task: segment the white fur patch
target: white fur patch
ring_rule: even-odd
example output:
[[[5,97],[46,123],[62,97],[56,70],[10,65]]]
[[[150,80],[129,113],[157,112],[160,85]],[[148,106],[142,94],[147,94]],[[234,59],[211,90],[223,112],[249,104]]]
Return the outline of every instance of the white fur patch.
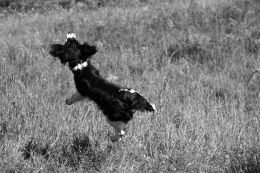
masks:
[[[156,110],[155,104],[151,104],[152,108],[156,111],[154,112],[157,112],[157,108]]]
[[[120,89],[119,92],[124,91],[132,93],[138,93],[138,92],[132,89],[128,90],[130,89]]]
[[[76,34],[74,33],[70,33],[72,32],[68,33],[66,37],[67,39],[72,38],[76,39]]]
[[[72,69],[73,71],[82,70],[83,68],[88,66],[88,63],[86,62],[82,62],[84,63],[79,64]]]
[[[120,133],[120,135],[125,135],[127,133],[123,130],[121,130]]]

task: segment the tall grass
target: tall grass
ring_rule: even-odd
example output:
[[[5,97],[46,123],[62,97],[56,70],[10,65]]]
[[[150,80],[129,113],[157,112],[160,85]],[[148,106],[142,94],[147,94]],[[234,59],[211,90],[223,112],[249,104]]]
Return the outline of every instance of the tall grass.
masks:
[[[220,3],[213,1],[170,1],[160,2],[146,0],[130,4],[97,7],[86,10],[87,7],[74,5],[70,10],[53,10],[41,12],[14,13],[0,18],[1,35],[0,46],[0,116],[0,172],[134,172],[260,172],[259,137],[259,75],[257,70],[259,66],[259,14],[260,4],[256,1],[224,1]],[[88,101],[69,106],[65,106],[65,99],[73,93],[75,89],[71,72],[48,54],[50,43],[64,43],[67,31],[74,31],[81,42],[86,41],[97,44],[99,51],[91,60],[105,78],[111,74],[119,77],[116,83],[136,89],[157,105],[158,114],[138,113],[129,124],[128,134],[122,141],[115,143],[109,142],[109,134],[113,131],[93,102]]]

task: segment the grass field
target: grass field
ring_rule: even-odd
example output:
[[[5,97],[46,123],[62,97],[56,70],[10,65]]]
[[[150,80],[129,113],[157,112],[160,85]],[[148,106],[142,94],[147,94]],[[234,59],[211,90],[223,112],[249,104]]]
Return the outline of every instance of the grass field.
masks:
[[[168,1],[137,0],[129,2],[123,1],[118,5],[97,7],[94,2],[90,8],[81,3],[68,9],[10,13],[1,13],[0,22],[0,172],[12,173],[17,172],[165,172],[240,172],[255,173],[260,172],[260,96],[260,70],[259,50],[260,46],[260,3],[256,0],[219,1],[213,0],[204,1],[200,0],[174,0]],[[75,31],[80,42],[87,41],[92,44],[96,44],[99,50],[92,61],[104,77],[117,76],[116,83],[133,88],[141,93],[157,106],[158,114],[136,113],[134,119],[129,123],[127,136],[119,143],[111,143],[108,135],[114,131],[106,122],[104,117],[94,103],[86,101],[69,106],[65,105],[65,99],[75,92],[75,88],[72,74],[67,67],[62,65],[48,54],[49,46],[54,43],[64,43],[67,31]]]

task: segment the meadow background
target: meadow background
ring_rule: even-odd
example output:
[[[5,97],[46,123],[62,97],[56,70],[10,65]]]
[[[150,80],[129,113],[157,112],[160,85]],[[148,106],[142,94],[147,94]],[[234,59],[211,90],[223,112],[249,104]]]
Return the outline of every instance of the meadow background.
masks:
[[[260,47],[260,2],[256,0],[145,0],[48,0],[44,1],[38,0],[2,0],[0,4],[0,121],[0,172],[12,173],[17,172],[165,172],[238,172],[256,173],[260,171],[260,119],[259,115],[260,69],[259,51]],[[114,131],[106,122],[104,117],[94,103],[86,101],[69,106],[65,105],[65,99],[75,92],[75,88],[72,74],[67,67],[62,65],[47,53],[52,43],[64,43],[67,31],[75,31],[80,42],[87,41],[98,46],[98,52],[91,60],[104,77],[117,76],[115,83],[133,88],[141,93],[157,106],[158,113],[136,113],[134,119],[130,122],[127,136],[117,143],[110,143],[109,134]]]

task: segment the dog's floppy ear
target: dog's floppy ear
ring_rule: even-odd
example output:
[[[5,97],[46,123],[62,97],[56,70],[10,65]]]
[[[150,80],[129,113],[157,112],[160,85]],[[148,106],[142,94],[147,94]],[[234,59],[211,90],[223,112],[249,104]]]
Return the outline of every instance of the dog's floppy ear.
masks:
[[[85,43],[82,44],[80,49],[81,49],[82,56],[86,58],[87,58],[93,55],[97,52],[97,50],[96,46],[92,45],[89,45],[89,44],[85,42]]]
[[[55,44],[51,45],[51,47],[49,53],[54,57],[59,57],[63,56],[64,52],[64,46],[60,44]]]

